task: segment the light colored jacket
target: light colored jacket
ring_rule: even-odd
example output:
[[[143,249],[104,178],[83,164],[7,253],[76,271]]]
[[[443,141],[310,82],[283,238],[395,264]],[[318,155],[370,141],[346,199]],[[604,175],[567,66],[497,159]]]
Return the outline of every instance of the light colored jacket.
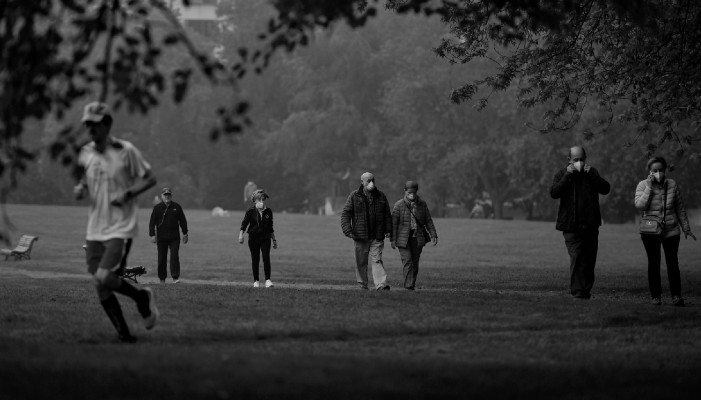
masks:
[[[666,179],[663,185],[655,182],[651,183],[646,179],[638,183],[635,195],[635,204],[636,208],[649,215],[663,216],[663,207],[665,190],[664,185],[668,186],[667,187],[667,196],[665,218],[665,225],[664,238],[680,235],[682,231],[686,233],[690,232],[690,227],[681,191],[679,187],[673,179]]]

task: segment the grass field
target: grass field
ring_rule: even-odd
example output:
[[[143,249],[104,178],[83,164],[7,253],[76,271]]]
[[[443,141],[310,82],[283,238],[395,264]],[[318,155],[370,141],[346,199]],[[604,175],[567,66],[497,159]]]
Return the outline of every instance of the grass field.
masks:
[[[84,264],[83,244],[86,207],[23,206],[11,204],[8,208],[18,232],[40,236],[29,261],[0,261],[0,399],[206,399],[497,398],[596,399],[696,398],[701,391],[701,242],[682,240],[679,253],[686,308],[671,307],[663,265],[664,306],[649,305],[644,251],[634,225],[608,225],[601,228],[597,278],[592,301],[573,300],[568,294],[568,260],[562,235],[554,230],[554,223],[480,220],[436,220],[440,245],[424,249],[417,292],[401,290],[399,255],[386,244],[384,260],[393,290],[380,292],[354,289],[353,244],[341,234],[338,218],[276,213],[276,234],[280,248],[272,253],[274,289],[253,289],[247,246],[235,243],[241,215],[219,219],[202,210],[187,210],[191,243],[181,247],[183,284],[157,284],[155,246],[147,239],[148,210],[141,210],[141,233],[132,250],[130,265],[145,265],[149,271],[140,282],[155,289],[162,318],[154,331],[144,331],[132,302],[122,299],[124,311],[139,342],[131,346],[119,343],[96,298]]]

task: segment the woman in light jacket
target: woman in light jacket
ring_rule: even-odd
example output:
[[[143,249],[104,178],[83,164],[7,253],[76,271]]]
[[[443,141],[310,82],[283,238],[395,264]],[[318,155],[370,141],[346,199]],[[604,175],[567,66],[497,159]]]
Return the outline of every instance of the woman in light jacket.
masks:
[[[695,241],[697,239],[691,231],[680,188],[674,180],[665,178],[667,163],[663,157],[652,157],[646,165],[649,172],[647,179],[639,182],[636,189],[635,200],[636,208],[650,215],[656,215],[662,218],[664,213],[663,233],[659,236],[640,234],[648,257],[648,281],[653,304],[660,305],[662,292],[660,274],[661,246],[664,250],[673,305],[678,306],[684,306],[684,301],[681,295],[681,281],[677,255],[682,231],[687,239],[690,235]],[[665,191],[666,193],[666,207],[665,203]]]
[[[437,243],[437,237],[436,230],[427,205],[417,194],[418,188],[418,183],[409,180],[405,184],[405,196],[394,204],[392,215],[392,225],[393,233],[390,246],[394,249],[398,247],[403,265],[404,283],[404,288],[408,290],[414,290],[418,273],[420,257],[425,244],[432,240],[434,247]]]

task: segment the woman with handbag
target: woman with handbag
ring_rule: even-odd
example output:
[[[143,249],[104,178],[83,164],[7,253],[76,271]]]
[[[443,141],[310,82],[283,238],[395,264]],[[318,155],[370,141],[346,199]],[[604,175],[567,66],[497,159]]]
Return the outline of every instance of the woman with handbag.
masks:
[[[681,281],[677,255],[682,231],[687,239],[690,235],[695,241],[697,239],[691,231],[680,187],[671,179],[666,179],[665,175],[667,167],[665,159],[661,157],[653,157],[647,162],[648,177],[637,185],[635,197],[635,207],[643,212],[640,228],[641,237],[648,257],[648,280],[653,305],[662,305],[661,297],[662,293],[660,274],[661,254],[661,247],[664,251],[673,306],[684,306],[684,301],[681,295]]]
[[[426,202],[420,199],[417,194],[418,188],[418,183],[409,180],[405,184],[405,196],[394,204],[392,215],[392,226],[393,232],[391,246],[395,250],[398,246],[403,265],[404,289],[414,290],[418,273],[420,258],[424,244],[432,241],[435,247],[437,243],[437,234]]]

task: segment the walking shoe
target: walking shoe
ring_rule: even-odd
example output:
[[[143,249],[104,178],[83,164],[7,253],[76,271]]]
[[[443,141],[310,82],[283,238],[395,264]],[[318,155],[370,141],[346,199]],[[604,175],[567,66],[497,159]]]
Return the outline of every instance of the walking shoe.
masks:
[[[386,285],[384,285],[379,286],[375,289],[379,291],[380,290],[390,290],[390,286],[385,284]]]
[[[358,287],[362,290],[369,290],[368,286],[366,285],[359,284]]]
[[[161,284],[165,284],[166,283],[165,279],[161,279],[160,282]]]
[[[174,279],[173,283],[180,283],[180,282],[179,278],[175,278],[177,279]]]
[[[269,280],[266,280],[265,285],[266,288],[269,288],[274,286],[271,280],[267,279]]]
[[[159,313],[155,301],[155,296],[153,292],[150,288],[146,288],[142,290],[147,294],[146,300],[147,304],[143,304],[139,307],[139,311],[143,318],[144,327],[148,330],[153,329],[154,325],[155,326],[159,316]]]
[[[254,281],[253,286],[254,288],[258,288],[259,286],[259,281]]]
[[[662,303],[661,299],[658,297],[654,298],[653,297],[651,301],[653,305],[660,306]]]
[[[684,299],[679,296],[673,296],[672,298],[672,302],[674,306],[680,307],[684,307],[685,306]]]

